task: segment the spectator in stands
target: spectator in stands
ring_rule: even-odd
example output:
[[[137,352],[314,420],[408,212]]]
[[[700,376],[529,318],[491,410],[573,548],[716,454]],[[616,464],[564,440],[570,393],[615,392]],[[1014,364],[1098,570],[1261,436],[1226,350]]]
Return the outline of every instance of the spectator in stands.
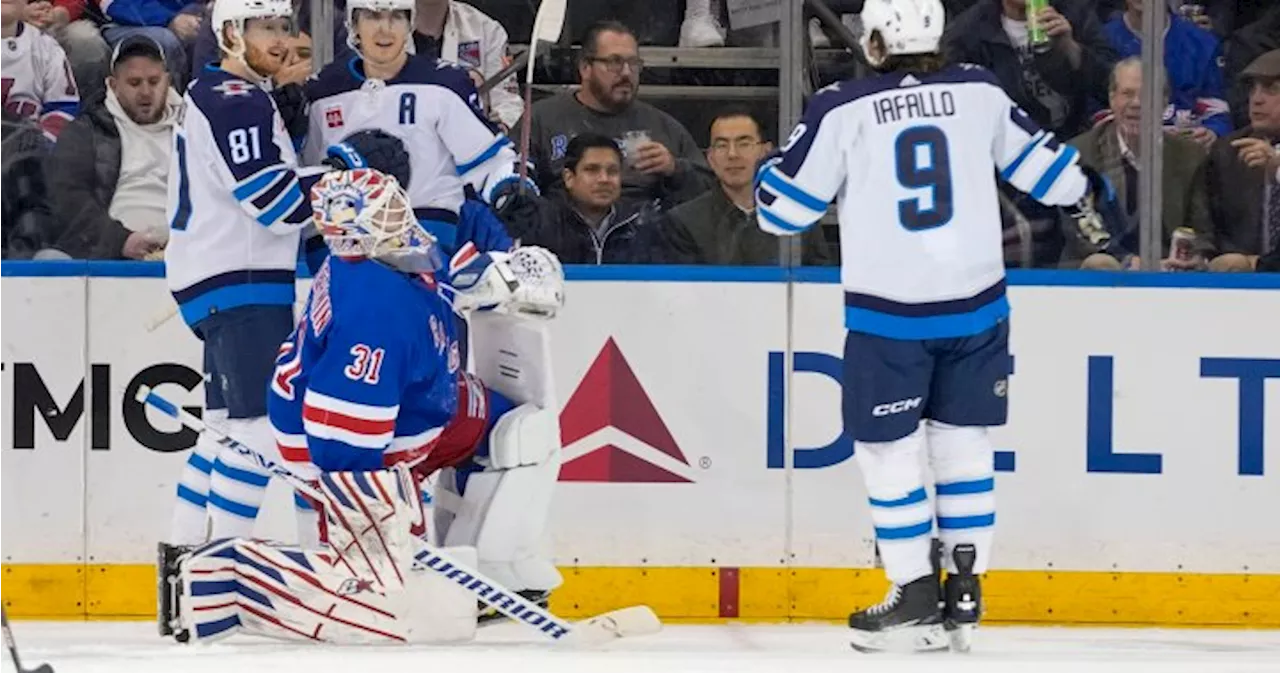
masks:
[[[204,9],[203,3],[192,3],[188,0],[102,0],[102,7],[110,23],[102,27],[102,34],[108,44],[113,46],[128,37],[141,34],[149,37],[164,48],[165,60],[169,67],[172,80],[179,90],[183,89],[190,70],[188,52],[196,41],[204,22],[202,16]]]
[[[622,178],[623,197],[629,200],[659,201],[664,208],[688,201],[704,192],[714,184],[714,178],[692,136],[678,121],[666,113],[636,98],[642,61],[638,56],[637,40],[628,27],[617,22],[602,22],[591,27],[584,38],[578,64],[581,86],[577,91],[564,93],[541,101],[532,106],[531,158],[538,172],[538,180],[544,191],[563,190],[561,178],[569,144],[574,137],[583,132],[600,133],[619,140],[625,151],[624,172]]]
[[[1164,61],[1171,92],[1171,104],[1165,112],[1165,123],[1198,143],[1207,150],[1217,138],[1230,132],[1232,127],[1227,106],[1221,66],[1221,46],[1216,36],[1177,14],[1170,13],[1169,25],[1164,38]],[[1126,0],[1127,10],[1103,25],[1103,31],[1120,58],[1141,56],[1141,30],[1144,5],[1157,0]]]
[[[1085,0],[1053,0],[1039,18],[1051,40],[1040,52],[1029,43],[1025,0],[981,0],[947,25],[943,40],[944,50],[951,61],[975,63],[991,70],[1004,89],[1037,123],[1066,139],[1087,129],[1090,101],[1106,100],[1108,79],[1115,57],[1100,28],[1091,5]]]
[[[557,254],[564,264],[660,263],[667,260],[656,213],[650,203],[619,200],[623,189],[621,180],[623,155],[615,141],[609,137],[585,131],[574,137],[566,146],[560,178],[565,190],[543,197],[534,222],[507,222],[510,233],[525,244],[542,246]]]
[[[3,112],[3,134],[2,138],[0,178],[0,240],[4,259],[26,259],[46,257],[43,253],[57,238],[56,224],[49,211],[46,186],[43,179],[42,165],[52,144],[44,132],[30,119],[18,116],[6,108]]]
[[[1210,262],[1209,269],[1217,271],[1249,271],[1254,269],[1260,255],[1280,245],[1280,151],[1276,148],[1280,142],[1280,50],[1273,50],[1255,59],[1242,73],[1250,88],[1249,110],[1251,124],[1219,140],[1212,149],[1206,167],[1209,190],[1215,197],[1211,203],[1212,232],[1211,243],[1218,256]]]
[[[3,73],[4,84],[2,93],[4,110],[14,117],[37,122],[51,141],[56,139],[64,126],[77,114],[79,107],[79,93],[65,54],[54,39],[22,20],[26,4],[24,0],[3,0],[0,5],[0,30],[4,43],[0,59],[0,69]]]
[[[1080,163],[1101,173],[1114,189],[1123,229],[1109,232],[1109,240],[1092,239],[1095,232],[1068,231],[1062,266],[1096,269],[1137,268],[1139,247],[1138,158],[1143,150],[1140,140],[1140,95],[1143,72],[1142,60],[1135,56],[1121,60],[1114,68],[1110,82],[1110,117],[1070,142],[1080,153]],[[1195,141],[1181,134],[1165,133],[1163,142],[1162,201],[1163,240],[1167,243],[1176,228],[1189,227],[1206,240],[1210,232],[1206,189],[1202,169],[1207,152]],[[1173,270],[1184,270],[1198,267],[1202,258],[1192,261],[1167,258],[1163,267]],[[1069,217],[1061,219],[1074,227]]]
[[[28,3],[24,20],[53,36],[65,52],[82,98],[87,99],[104,86],[110,50],[101,35],[98,23],[86,9],[93,6],[85,0],[40,0]]]
[[[1243,27],[1228,38],[1226,42],[1224,75],[1229,87],[1229,102],[1235,127],[1239,128],[1249,124],[1249,91],[1245,81],[1240,75],[1244,68],[1261,55],[1269,51],[1280,48],[1280,4],[1276,4],[1256,21]]]
[[[486,78],[495,75],[508,64],[508,34],[500,23],[471,5],[453,0],[417,0],[415,7],[413,40],[417,54],[429,56],[479,70]],[[509,131],[521,117],[524,110],[516,76],[512,75],[489,92],[492,111],[503,131]]]
[[[779,239],[760,230],[756,223],[753,180],[757,164],[774,146],[765,139],[760,121],[748,109],[734,107],[722,111],[712,120],[707,158],[719,184],[702,195],[673,209],[668,214],[666,236],[680,262],[701,264],[744,265],[777,264],[780,250]],[[816,226],[802,234],[802,265],[825,265],[833,262],[822,234],[822,226]]]
[[[144,34],[136,34],[117,43],[113,53],[106,95],[88,103],[84,114],[66,129],[66,142],[59,143],[47,165],[47,181],[58,198],[51,203],[54,214],[67,228],[57,246],[75,258],[104,259],[142,259],[156,256],[169,236],[165,213],[173,136],[182,100],[170,85],[163,47]]]

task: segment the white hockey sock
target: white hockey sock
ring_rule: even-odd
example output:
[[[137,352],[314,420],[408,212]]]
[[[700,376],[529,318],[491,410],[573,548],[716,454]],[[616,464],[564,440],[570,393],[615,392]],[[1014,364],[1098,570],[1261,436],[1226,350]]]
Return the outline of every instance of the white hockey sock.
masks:
[[[995,518],[994,473],[994,452],[985,427],[960,427],[928,420],[925,426],[930,463],[936,481],[938,528],[943,547],[944,567],[951,572],[956,571],[952,551],[957,544],[970,543],[975,546],[976,554],[974,573],[984,573],[989,566]]]
[[[207,502],[213,465],[221,447],[205,433],[201,433],[183,468],[177,488],[177,496],[174,508],[168,543],[180,545],[202,544],[207,538]],[[205,410],[203,417],[209,423],[224,424],[227,417],[226,409]]]
[[[230,448],[223,448],[214,463],[210,484],[208,508],[211,524],[211,539],[234,537],[252,537],[254,522],[265,496],[270,477],[268,473],[249,459],[243,457]],[[230,419],[225,422],[226,433],[244,444],[264,453],[267,458],[275,462],[281,461],[268,420],[265,416],[251,419]]]
[[[855,442],[855,454],[865,480],[877,542],[887,577],[896,584],[902,585],[930,574],[932,570],[930,555],[934,513],[929,495],[925,488],[921,459],[923,447],[923,432],[918,429],[910,435],[896,441],[879,443]]]

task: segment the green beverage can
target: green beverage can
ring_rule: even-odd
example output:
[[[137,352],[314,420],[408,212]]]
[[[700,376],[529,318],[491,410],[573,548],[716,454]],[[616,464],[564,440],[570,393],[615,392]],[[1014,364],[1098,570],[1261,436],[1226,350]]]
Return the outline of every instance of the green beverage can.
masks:
[[[1026,6],[1028,37],[1029,43],[1033,50],[1040,51],[1047,49],[1049,42],[1049,38],[1040,20],[1040,12],[1050,5],[1049,0],[1026,0]]]

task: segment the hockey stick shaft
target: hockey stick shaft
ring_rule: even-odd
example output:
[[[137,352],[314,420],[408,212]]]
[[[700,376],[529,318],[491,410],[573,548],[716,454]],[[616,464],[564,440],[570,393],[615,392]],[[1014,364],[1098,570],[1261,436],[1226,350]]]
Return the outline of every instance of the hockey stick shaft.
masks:
[[[597,640],[594,635],[553,614],[437,548],[415,536],[415,560],[445,579],[475,595],[478,599],[513,620],[537,631],[554,641]],[[206,425],[201,419],[157,394],[146,386],[140,386],[136,400],[156,409],[198,432],[206,432],[221,445],[252,461],[266,471],[282,479],[299,492],[319,502],[325,502],[320,491],[287,468],[215,428]],[[626,635],[615,631],[610,637]],[[580,632],[584,634],[576,639],[571,637]]]
[[[17,649],[16,642],[12,634],[7,617],[7,611],[0,607],[0,622],[3,628],[3,637],[5,645],[9,652],[17,673],[53,673],[53,669],[51,665],[46,663],[40,665],[33,669],[29,669],[23,668],[21,662]]]

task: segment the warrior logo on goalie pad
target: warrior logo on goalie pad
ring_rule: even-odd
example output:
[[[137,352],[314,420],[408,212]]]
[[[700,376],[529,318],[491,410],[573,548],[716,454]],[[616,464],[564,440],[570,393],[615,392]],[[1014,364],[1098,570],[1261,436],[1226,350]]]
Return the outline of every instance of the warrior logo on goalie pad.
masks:
[[[357,578],[351,578],[343,581],[335,593],[341,596],[350,596],[368,592],[369,594],[374,592],[374,581]]]

